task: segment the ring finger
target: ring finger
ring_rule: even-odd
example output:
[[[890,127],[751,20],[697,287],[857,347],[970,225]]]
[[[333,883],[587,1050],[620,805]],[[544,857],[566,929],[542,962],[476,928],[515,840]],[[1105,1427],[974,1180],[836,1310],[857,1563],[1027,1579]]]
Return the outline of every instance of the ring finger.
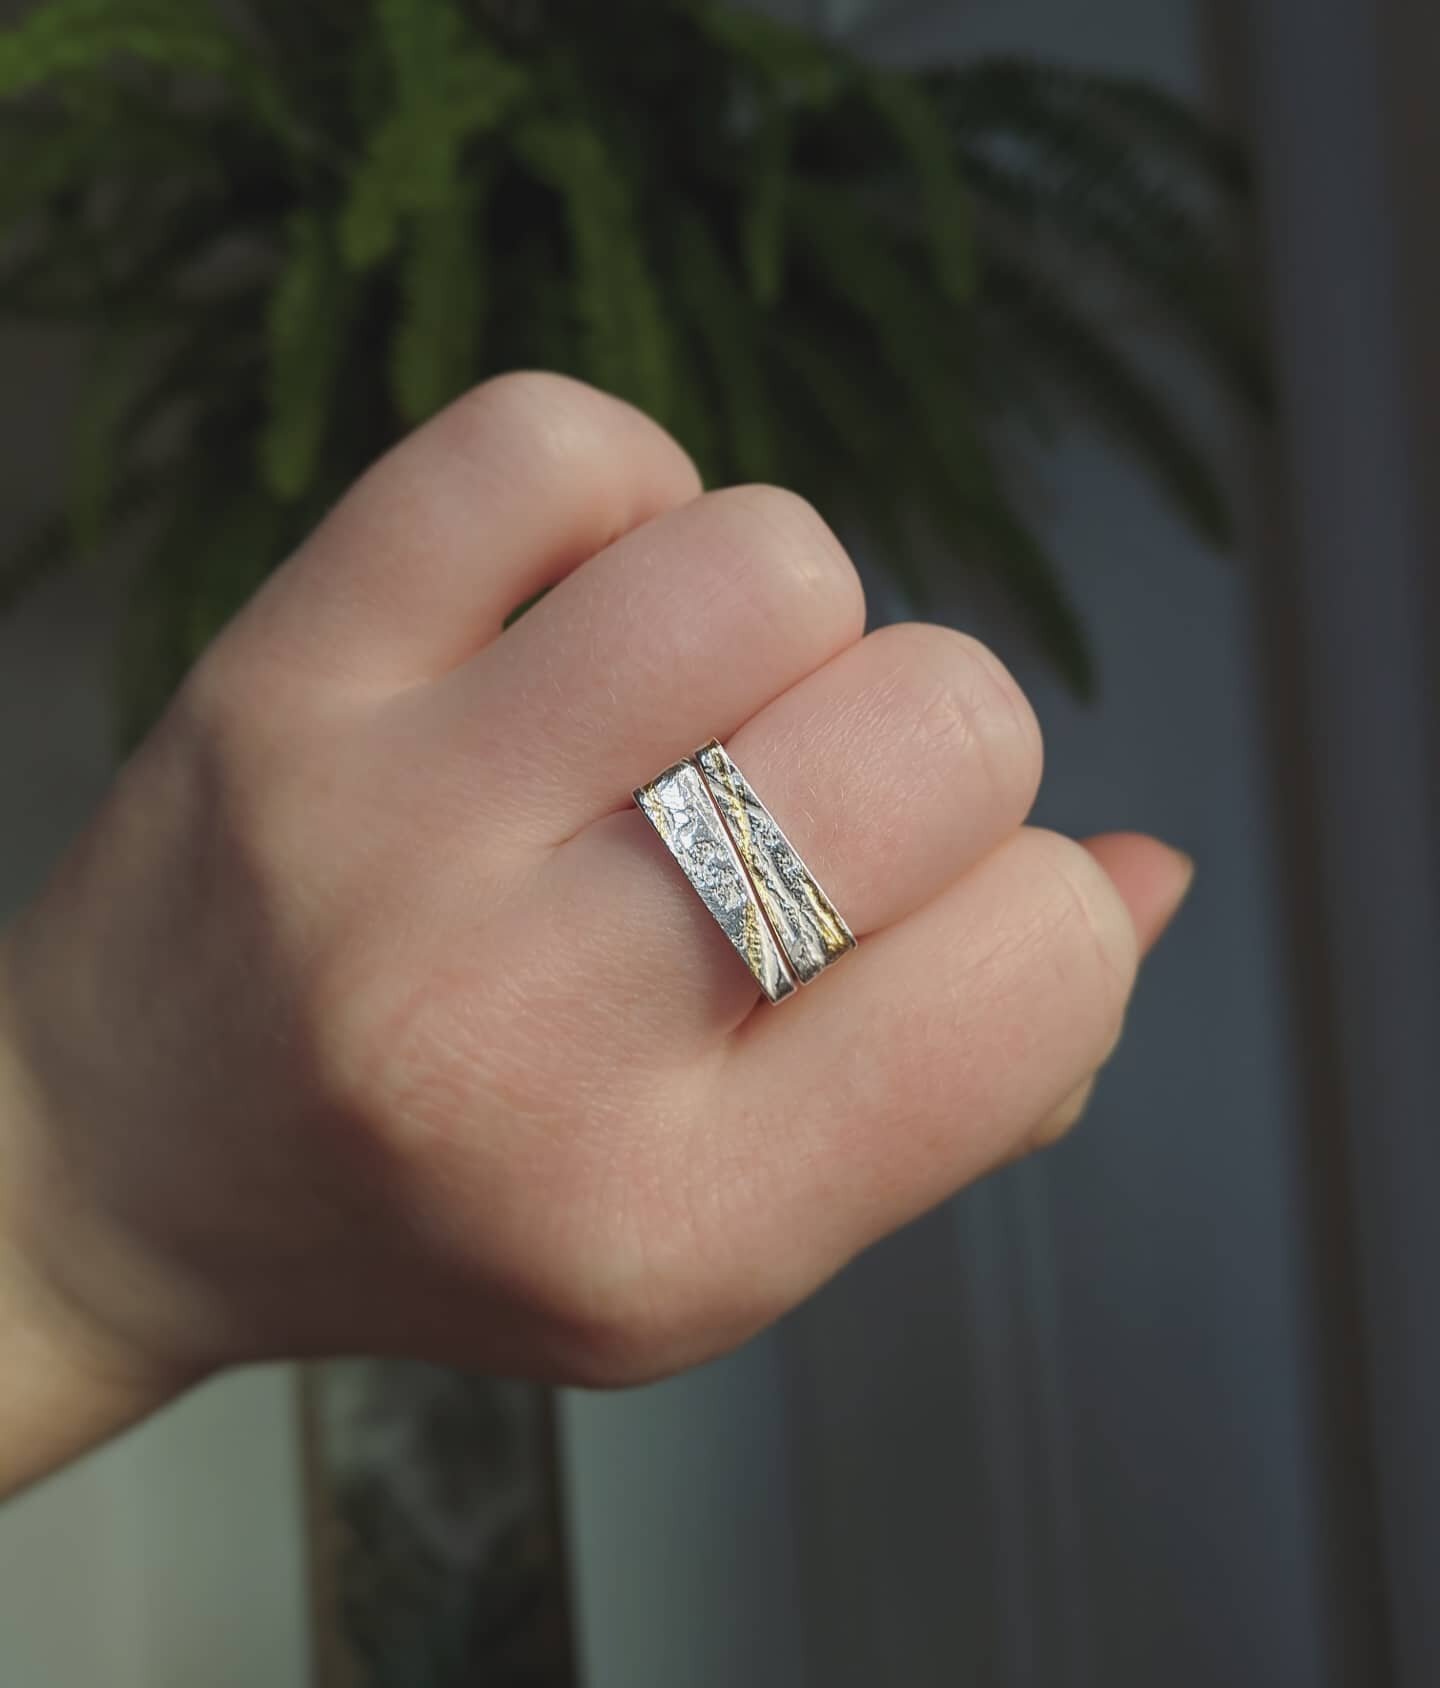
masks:
[[[953,630],[926,624],[905,624],[878,630],[775,699],[732,735],[727,747],[854,930],[862,936],[907,916],[1020,826],[1032,803],[1041,768],[1040,734],[1033,714],[1014,680],[982,645]],[[552,857],[546,868],[545,903],[572,947],[582,944],[584,976],[670,1052],[686,1046],[687,1034],[711,1036],[737,1024],[757,1001],[757,987],[639,811],[629,809],[593,823]]]

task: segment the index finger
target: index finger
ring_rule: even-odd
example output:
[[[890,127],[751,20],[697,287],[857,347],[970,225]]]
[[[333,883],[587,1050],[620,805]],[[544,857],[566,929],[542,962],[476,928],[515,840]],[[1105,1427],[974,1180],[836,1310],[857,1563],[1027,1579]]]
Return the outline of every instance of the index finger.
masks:
[[[497,636],[510,612],[634,527],[700,494],[699,476],[688,456],[668,433],[632,406],[573,379],[522,371],[491,380],[462,397],[395,447],[361,478],[288,562],[269,579],[230,631],[235,639],[265,638],[310,672],[393,688],[443,674]]]

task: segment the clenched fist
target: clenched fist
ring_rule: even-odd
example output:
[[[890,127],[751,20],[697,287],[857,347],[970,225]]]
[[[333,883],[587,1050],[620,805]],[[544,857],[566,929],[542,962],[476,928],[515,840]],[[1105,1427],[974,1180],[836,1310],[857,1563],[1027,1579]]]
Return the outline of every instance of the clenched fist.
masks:
[[[1118,1035],[1139,956],[1184,893],[1189,866],[1166,846],[1129,834],[1081,845],[1023,825],[1041,773],[1040,735],[1025,699],[998,660],[966,635],[915,623],[868,634],[856,570],[819,515],[792,494],[757,486],[701,494],[693,467],[668,435],[621,403],[561,378],[517,374],[467,396],[378,464],[217,640],[0,954],[0,1476],[14,1483],[213,1369],[261,1355],[397,1351],[589,1385],[634,1382],[710,1357],[780,1314],[866,1245],[980,1173],[1065,1128]],[[860,937],[858,951],[782,1005],[769,1006],[630,798],[631,788],[714,734],[725,742]],[[508,612],[552,584],[555,590],[506,629]]]

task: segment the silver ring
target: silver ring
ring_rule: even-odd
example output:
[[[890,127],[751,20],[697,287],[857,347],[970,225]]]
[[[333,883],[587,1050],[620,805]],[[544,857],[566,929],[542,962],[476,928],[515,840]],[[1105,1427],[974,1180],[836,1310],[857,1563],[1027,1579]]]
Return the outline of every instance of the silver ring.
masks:
[[[728,936],[770,1002],[779,1002],[856,946],[856,938],[776,821],[719,742],[713,739],[633,791],[633,796],[709,911]]]

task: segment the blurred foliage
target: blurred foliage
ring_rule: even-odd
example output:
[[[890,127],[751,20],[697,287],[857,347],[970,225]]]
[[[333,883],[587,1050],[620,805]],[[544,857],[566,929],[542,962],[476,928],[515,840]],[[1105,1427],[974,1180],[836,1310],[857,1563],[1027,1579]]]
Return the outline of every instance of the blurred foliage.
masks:
[[[68,509],[0,561],[0,605],[124,527],[145,541],[123,643],[124,733],[140,731],[206,640],[361,468],[398,435],[487,373],[528,365],[571,371],[626,396],[678,433],[711,483],[760,478],[793,485],[876,547],[922,609],[939,555],[999,579],[1062,674],[1083,695],[1094,682],[1087,642],[1020,489],[1019,461],[1072,414],[1104,425],[1201,536],[1223,546],[1231,525],[1213,465],[1136,344],[1136,327],[1191,355],[1226,392],[1259,401],[1264,370],[1244,287],[1225,246],[1228,213],[1247,185],[1237,150],[1182,103],[1146,83],[1046,64],[997,59],[917,72],[877,67],[838,44],[713,0],[236,0],[45,0],[0,39],[0,318],[66,320],[94,332],[87,390],[77,405]]]

